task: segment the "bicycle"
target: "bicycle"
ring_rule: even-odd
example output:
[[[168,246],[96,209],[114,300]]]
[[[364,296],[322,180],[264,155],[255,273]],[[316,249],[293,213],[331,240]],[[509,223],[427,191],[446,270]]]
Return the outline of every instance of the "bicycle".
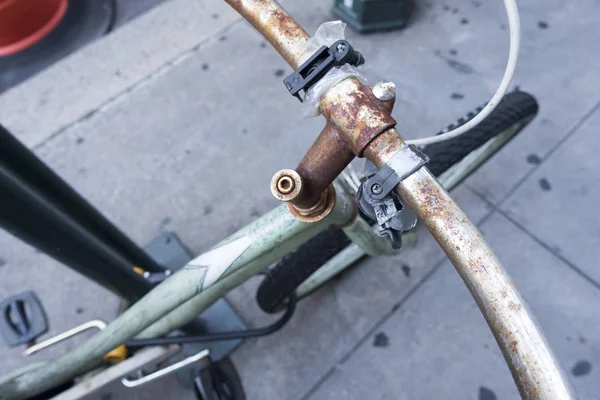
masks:
[[[0,398],[25,398],[55,387],[103,364],[104,355],[125,344],[132,349],[146,347],[127,360],[105,369],[102,373],[117,374],[128,387],[138,386],[206,358],[205,351],[149,375],[132,379],[127,375],[144,363],[165,358],[178,350],[174,345],[200,339],[193,337],[164,337],[187,323],[227,292],[281,259],[268,273],[257,294],[258,304],[267,312],[288,309],[280,321],[271,328],[276,329],[290,317],[297,299],[303,298],[366,254],[371,255],[388,254],[401,245],[418,218],[430,231],[456,267],[480,307],[504,354],[522,396],[528,398],[571,398],[573,392],[556,359],[516,289],[481,235],[443,189],[440,182],[449,190],[460,183],[523,129],[537,113],[537,102],[524,92],[513,92],[497,105],[488,118],[472,127],[482,112],[472,113],[443,135],[468,127],[467,133],[419,149],[406,145],[394,128],[395,123],[390,115],[394,100],[394,87],[387,81],[370,88],[355,77],[345,77],[319,95],[319,110],[329,122],[296,169],[278,171],[272,180],[271,189],[276,198],[287,202],[235,233],[170,276],[84,344],[48,364],[33,364],[0,378]],[[359,65],[360,58],[345,40],[320,50],[307,60],[304,55],[308,34],[272,0],[226,1],[262,33],[304,80],[323,76],[324,60],[340,56],[341,67],[349,61]],[[355,156],[368,158],[373,164],[363,178],[346,167]],[[521,312],[517,314],[509,310],[509,304],[518,305]],[[289,91],[298,89],[292,73]]]

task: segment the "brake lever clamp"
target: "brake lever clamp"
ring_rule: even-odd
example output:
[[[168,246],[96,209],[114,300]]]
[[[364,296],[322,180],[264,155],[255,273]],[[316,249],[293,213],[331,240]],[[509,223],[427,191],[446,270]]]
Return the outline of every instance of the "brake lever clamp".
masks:
[[[380,235],[389,237],[393,248],[398,249],[402,247],[401,234],[411,229],[416,225],[417,219],[416,214],[405,205],[401,197],[393,190],[397,184],[415,172],[429,161],[428,157],[414,146],[408,145],[403,147],[391,157],[389,161],[379,170],[371,163],[367,161],[365,170],[368,177],[361,185],[357,194],[357,202],[362,212],[370,218],[376,221],[381,228]]]
[[[326,73],[334,67],[349,64],[353,66],[358,66],[364,63],[364,57],[350,45],[348,41],[344,40],[338,40],[329,47],[322,46],[306,61],[291,74],[283,80],[286,87],[291,94],[303,102],[300,91],[304,90],[305,92],[318,82]]]
[[[405,208],[399,196],[395,193],[391,192],[379,200],[375,200],[368,194],[370,187],[368,179],[361,184],[357,193],[357,202],[362,213],[376,222],[383,229],[378,233],[382,236],[388,236],[394,249],[398,249],[402,247],[401,235],[404,231],[410,229],[409,226],[406,230],[402,218]],[[377,185],[375,191],[380,190]]]

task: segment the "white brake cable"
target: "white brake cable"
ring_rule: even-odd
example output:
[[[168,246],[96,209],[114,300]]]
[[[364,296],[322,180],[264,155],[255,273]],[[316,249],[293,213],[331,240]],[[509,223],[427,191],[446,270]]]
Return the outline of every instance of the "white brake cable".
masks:
[[[495,94],[485,107],[472,119],[463,125],[448,132],[438,135],[419,139],[407,140],[406,143],[421,146],[448,140],[456,137],[472,129],[482,121],[494,110],[505,94],[508,89],[515,72],[519,52],[520,40],[520,23],[518,10],[516,0],[504,0],[505,7],[507,12],[510,38],[509,55],[504,75],[500,84]]]

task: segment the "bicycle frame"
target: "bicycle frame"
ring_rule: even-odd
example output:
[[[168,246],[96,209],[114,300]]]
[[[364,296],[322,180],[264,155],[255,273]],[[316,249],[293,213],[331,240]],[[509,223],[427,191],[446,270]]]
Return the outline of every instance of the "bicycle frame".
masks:
[[[7,399],[31,396],[85,371],[100,363],[102,356],[132,337],[146,338],[163,335],[193,318],[210,304],[284,255],[329,226],[350,224],[355,216],[355,204],[337,187],[333,208],[327,216],[317,222],[303,222],[283,204],[190,262],[181,270],[159,285],[102,331],[74,350],[47,364],[31,366],[0,379],[0,395]],[[514,284],[480,233],[426,168],[422,167],[399,183],[396,189],[435,238],[452,262],[478,304],[502,351],[523,399],[576,398],[568,380],[532,315]],[[377,127],[383,124],[368,103],[356,103],[359,94],[365,94],[366,87],[353,79],[346,79],[333,87],[322,98],[320,110],[338,134],[343,135],[349,143],[359,146],[352,155],[364,156],[381,168],[405,144],[392,126],[366,132],[374,136],[366,138],[365,131],[358,131],[355,124],[360,106],[362,126]],[[308,34],[273,0],[225,0],[259,31],[294,69],[303,61]],[[385,246],[375,239],[367,223],[359,219],[344,230],[368,253],[385,252]],[[342,266],[359,255],[354,248],[340,257]],[[321,183],[325,189],[331,184],[324,179]]]
[[[133,305],[105,329],[92,337],[81,346],[50,363],[31,365],[0,379],[0,395],[7,399],[28,397],[93,368],[101,362],[103,355],[133,337],[146,338],[161,336],[187,323],[231,289],[238,286],[317,234],[332,225],[344,225],[355,220],[356,208],[352,198],[343,193],[342,185],[337,184],[336,201],[330,214],[321,221],[310,223],[300,221],[293,216],[285,205],[281,205],[223,241],[207,252],[196,258]],[[371,235],[370,243],[382,241],[363,220],[356,220],[348,227],[352,227],[353,235]]]

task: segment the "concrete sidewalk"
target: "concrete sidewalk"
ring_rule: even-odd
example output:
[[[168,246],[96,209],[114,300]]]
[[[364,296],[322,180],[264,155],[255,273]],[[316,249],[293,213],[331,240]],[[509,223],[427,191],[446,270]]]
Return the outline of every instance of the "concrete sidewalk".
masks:
[[[0,121],[141,246],[163,230],[174,230],[194,253],[199,253],[277,204],[267,188],[272,175],[277,169],[294,167],[323,126],[322,118],[303,119],[298,101],[288,94],[281,81],[290,69],[251,27],[220,1],[173,0],[163,4],[0,97]],[[540,113],[531,126],[452,194],[472,219],[476,221],[525,296],[583,399],[600,399],[600,260],[599,167],[600,90],[599,53],[593,51],[600,29],[596,21],[600,6],[595,0],[570,1],[550,0],[520,4],[523,34],[521,58],[514,83],[539,98]],[[519,397],[501,354],[475,304],[449,262],[425,230],[419,229],[420,245],[391,258],[368,259],[303,302],[288,327],[269,337],[247,341],[232,356],[243,379],[248,399],[506,399]],[[397,83],[399,93],[394,112],[400,132],[407,137],[427,136],[489,99],[503,72],[509,43],[502,2],[447,2],[432,0],[419,3],[410,27],[404,31],[363,35],[346,32],[352,43],[368,60],[372,80],[383,76]],[[43,300],[51,321],[51,335],[91,318],[114,319],[118,300],[113,295],[0,231],[0,298],[25,290],[35,290]],[[307,0],[282,3],[310,33],[331,17],[328,3]],[[257,280],[252,280],[227,296],[248,324],[258,327],[268,321],[253,302]],[[113,398],[194,398],[172,380],[136,394],[119,389],[105,394]],[[19,349],[0,348],[0,375],[25,363]],[[83,337],[34,358],[47,359],[75,346]]]

